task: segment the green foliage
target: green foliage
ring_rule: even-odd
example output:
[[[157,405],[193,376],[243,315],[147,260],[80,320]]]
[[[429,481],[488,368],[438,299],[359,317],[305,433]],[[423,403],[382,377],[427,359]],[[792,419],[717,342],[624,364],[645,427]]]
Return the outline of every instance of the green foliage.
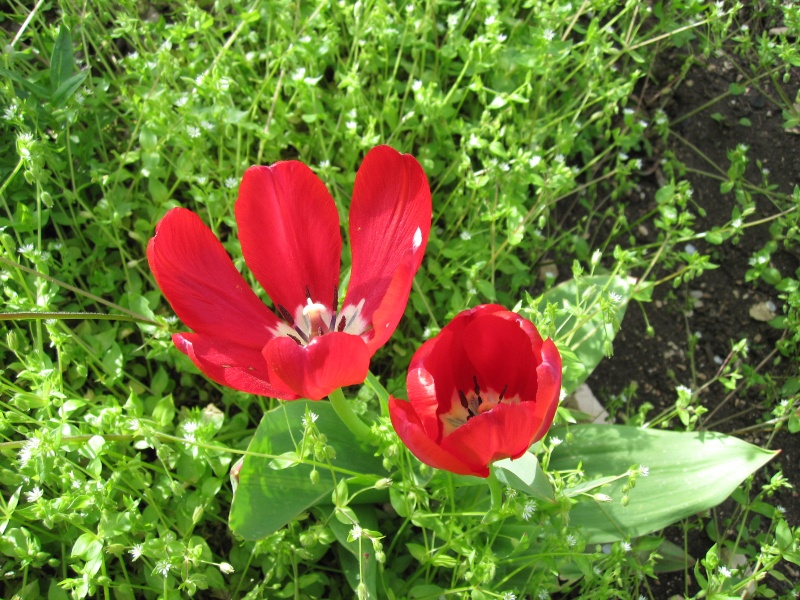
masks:
[[[777,251],[798,244],[798,198],[747,178],[755,160],[743,146],[729,149],[729,164],[719,166],[721,190],[735,202],[729,222],[700,232],[691,188],[674,156],[663,163],[664,179],[647,215],[629,223],[627,198],[674,129],[663,109],[649,115],[638,101],[658,51],[684,50],[691,56],[709,55],[727,42],[754,64],[752,78],[728,91],[735,95],[762,76],[778,83],[798,64],[799,9],[790,3],[765,2],[749,9],[755,18],[777,18],[787,31],[760,38],[739,28],[740,6],[712,2],[532,1],[458,3],[118,2],[9,3],[0,17],[4,50],[0,66],[0,282],[4,305],[0,329],[0,538],[2,597],[48,598],[349,597],[344,581],[361,597],[436,597],[507,598],[559,592],[593,598],[637,598],[658,569],[684,567],[690,559],[657,536],[625,539],[598,550],[572,522],[574,493],[591,472],[553,463],[570,446],[549,438],[518,461],[497,463],[494,497],[481,481],[433,471],[416,463],[399,443],[385,412],[387,391],[403,397],[406,368],[415,348],[465,307],[489,301],[518,307],[555,338],[565,356],[567,390],[575,388],[610,350],[628,302],[647,302],[654,286],[670,281],[678,287],[716,266],[713,252],[684,250],[690,242],[736,243],[757,220],[753,196],[761,193],[774,204],[770,242],[754,254],[746,279],[777,291],[780,360],[796,365],[800,340],[800,275],[773,263]],[[219,387],[206,379],[171,345],[171,333],[183,330],[155,286],[144,252],[159,217],[177,204],[195,210],[218,234],[242,271],[232,209],[240,176],[248,166],[299,157],[326,180],[344,218],[357,166],[367,149],[381,142],[416,155],[427,172],[434,195],[434,224],[426,256],[400,329],[372,363],[375,373],[360,390],[347,390],[355,411],[373,423],[371,445],[360,446],[344,433],[329,404],[280,404]],[[797,533],[779,515],[763,516],[771,488],[735,500],[773,524],[742,531],[749,558],[778,582],[781,559],[797,565]],[[731,360],[712,384],[764,386],[766,422],[797,433],[800,378],[772,382]],[[697,563],[696,577],[710,594],[739,593],[756,575],[734,581],[720,575],[721,549]],[[680,397],[673,411],[655,420],[703,427],[703,388]],[[785,128],[798,126],[796,98],[781,98]],[[230,463],[244,452],[235,499],[229,483]],[[634,234],[646,222],[656,241],[641,244]],[[642,461],[631,452],[613,474],[609,478]],[[628,509],[634,511],[645,480],[638,479]],[[724,550],[731,540],[718,530],[713,540]],[[758,592],[767,597],[769,583],[758,580]]]

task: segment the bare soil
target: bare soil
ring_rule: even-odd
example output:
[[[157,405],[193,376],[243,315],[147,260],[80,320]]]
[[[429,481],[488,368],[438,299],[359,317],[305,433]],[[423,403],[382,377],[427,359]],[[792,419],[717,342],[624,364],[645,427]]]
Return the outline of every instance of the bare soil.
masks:
[[[652,303],[643,307],[656,335],[649,338],[644,314],[638,305],[630,305],[614,345],[614,356],[603,361],[587,383],[603,403],[618,408],[616,416],[619,421],[647,401],[654,406],[651,417],[673,406],[678,384],[696,389],[714,377],[736,341],[746,338],[750,349],[745,363],[780,382],[797,366],[786,359],[776,365],[775,344],[783,332],[749,316],[751,306],[772,301],[780,314],[781,302],[775,289],[762,282],[747,283],[744,279],[750,257],[770,239],[769,223],[747,229],[736,245],[729,241],[718,247],[695,241],[697,252],[710,253],[717,268],[674,290],[670,282],[656,287]],[[719,178],[730,164],[726,153],[742,143],[749,145],[747,179],[758,186],[762,181],[762,167],[769,170],[768,180],[781,192],[789,195],[800,180],[800,136],[784,129],[781,108],[773,100],[779,96],[769,80],[764,80],[737,96],[725,95],[731,83],[745,84],[746,63],[722,54],[691,67],[684,81],[669,81],[679,70],[684,57],[675,55],[654,66],[654,77],[641,93],[642,110],[664,107],[672,121],[681,119],[667,145],[650,158],[650,173],[628,203],[631,221],[655,208],[654,193],[665,182],[658,163],[664,151],[672,151],[686,166],[697,204],[706,214],[698,218],[696,231],[705,231],[729,221],[736,202],[732,194],[722,195]],[[755,489],[779,469],[795,486],[800,486],[800,436],[757,426],[769,412],[763,387],[755,386],[732,395],[719,384],[713,384],[702,393],[700,402],[714,414],[704,420],[702,427],[732,434],[759,445],[783,451],[759,473]],[[684,573],[662,575],[652,588],[657,599],[684,593]],[[768,501],[785,508],[788,522],[800,523],[800,499],[796,490],[785,490]],[[789,248],[774,254],[772,263],[785,276],[792,276],[798,267],[798,250]],[[701,559],[713,542],[702,528],[688,533],[689,552]],[[756,196],[757,210],[748,222],[779,213],[780,209],[764,196]],[[800,70],[795,69],[782,87],[792,100],[800,86]],[[656,230],[646,224],[634,232],[639,243],[656,241]],[[665,533],[673,541],[683,546],[683,530],[676,527]],[[779,567],[791,581],[800,579],[790,564]],[[634,382],[638,391],[623,404],[620,397]],[[694,353],[689,346],[689,336],[696,331],[701,337]],[[731,501],[720,508],[719,515],[731,514]],[[692,579],[690,593],[700,590]]]

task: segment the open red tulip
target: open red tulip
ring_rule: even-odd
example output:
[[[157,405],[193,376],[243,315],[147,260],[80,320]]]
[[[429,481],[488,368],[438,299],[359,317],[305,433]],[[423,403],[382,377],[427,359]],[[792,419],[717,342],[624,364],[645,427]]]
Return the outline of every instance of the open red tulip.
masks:
[[[193,332],[174,334],[173,341],[211,380],[242,391],[289,400],[302,397],[319,400],[337,388],[362,382],[366,377],[372,355],[391,337],[405,309],[413,280],[423,258],[431,223],[431,197],[427,179],[418,161],[387,146],[379,146],[368,152],[356,176],[349,219],[352,266],[348,291],[340,309],[338,296],[342,240],[336,204],[323,183],[303,162],[288,161],[250,168],[244,173],[235,210],[244,260],[275,306],[275,313],[267,308],[236,269],[219,240],[194,212],[180,208],[171,209],[160,221],[146,251],[156,281],[180,319]]]
[[[458,474],[488,477],[490,463],[506,458],[520,458],[534,442],[543,437],[551,425],[558,405],[561,382],[561,357],[552,339],[543,340],[531,322],[499,305],[483,305],[460,313],[435,337],[424,343],[412,358],[407,378],[408,402],[390,397],[389,410],[393,425],[399,436],[417,458],[428,465]]]

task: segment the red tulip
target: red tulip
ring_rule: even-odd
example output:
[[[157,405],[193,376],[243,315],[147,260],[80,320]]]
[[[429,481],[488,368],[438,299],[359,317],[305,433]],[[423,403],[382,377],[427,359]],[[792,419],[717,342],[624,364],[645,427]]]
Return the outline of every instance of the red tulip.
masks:
[[[338,300],[342,240],[336,204],[323,183],[306,165],[297,161],[278,162],[269,167],[253,166],[244,173],[235,210],[244,260],[275,306],[275,313],[267,308],[238,272],[218,239],[193,212],[180,208],[171,209],[160,222],[146,252],[157,283],[179,317],[192,332],[174,334],[173,341],[211,380],[247,392],[289,400],[301,397],[318,400],[340,387],[360,383],[366,378],[371,357],[392,335],[405,309],[414,276],[422,260],[431,224],[431,198],[426,176],[416,159],[381,145],[367,154],[356,176],[349,221],[352,266],[349,287],[341,309]]]
[[[392,423],[400,438],[419,459],[430,466],[459,474],[488,477],[490,463],[505,458],[520,458],[534,442],[543,437],[551,425],[558,405],[561,382],[561,357],[551,339],[543,340],[531,322],[499,305],[483,305],[460,313],[436,336],[423,344],[412,359],[407,378],[408,402],[390,397],[389,408]]]

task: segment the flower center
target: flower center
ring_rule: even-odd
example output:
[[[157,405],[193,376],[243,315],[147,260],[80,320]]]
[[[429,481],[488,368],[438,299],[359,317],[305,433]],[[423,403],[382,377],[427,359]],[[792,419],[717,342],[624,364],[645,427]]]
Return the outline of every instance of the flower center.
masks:
[[[276,305],[277,311],[282,320],[272,332],[275,336],[284,336],[292,339],[300,345],[306,346],[316,337],[335,331],[348,333],[354,335],[360,335],[368,329],[369,324],[359,315],[366,300],[362,299],[357,305],[348,305],[337,313],[335,309],[338,307],[338,290],[334,289],[332,309],[328,308],[325,304],[313,300],[308,286],[306,286],[306,304],[297,306],[293,315],[284,305]]]
[[[476,376],[473,376],[474,387],[466,391],[459,389],[452,401],[450,411],[441,414],[440,419],[443,425],[443,437],[449,435],[459,427],[465,424],[471,419],[491,410],[500,403],[517,404],[521,401],[518,395],[511,398],[505,397],[508,386],[504,385],[499,393],[492,389],[483,390],[479,384]]]

